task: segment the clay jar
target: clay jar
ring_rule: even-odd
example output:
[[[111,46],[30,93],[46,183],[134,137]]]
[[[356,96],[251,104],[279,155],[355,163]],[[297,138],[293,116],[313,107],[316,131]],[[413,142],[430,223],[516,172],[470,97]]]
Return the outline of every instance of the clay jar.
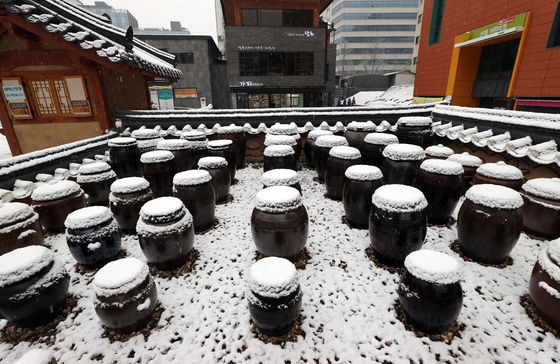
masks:
[[[395,267],[402,267],[405,259],[408,254],[421,248],[427,233],[427,218],[425,210],[428,204],[422,192],[414,187],[403,185],[385,185],[378,188],[372,196],[372,208],[369,221],[369,229],[370,241],[376,257],[382,263]]]
[[[155,151],[158,143],[163,139],[159,131],[154,129],[143,128],[136,130],[132,131],[131,137],[137,140],[139,150],[141,154],[146,152]]]
[[[430,159],[422,162],[415,187],[422,191],[428,202],[426,210],[427,217],[430,224],[443,224],[448,221],[455,209],[462,194],[462,183],[461,176],[463,172],[463,167],[458,163],[445,160],[435,159]]]
[[[168,151],[151,151],[153,152],[142,153],[141,160],[143,164],[143,173],[144,177],[150,184],[150,188],[155,198],[172,195],[172,182],[174,174],[174,156],[172,152]]]
[[[249,269],[247,281],[248,285],[246,294],[250,316],[257,327],[263,332],[269,335],[278,336],[284,334],[292,323],[296,320],[300,313],[302,305],[303,294],[300,287],[297,271],[293,263],[283,258],[269,257],[260,260],[253,264]]]
[[[67,216],[72,212],[81,208],[87,207],[87,202],[84,192],[78,183],[71,181],[62,181],[54,183],[48,184],[39,187],[33,191],[32,196],[34,209],[39,214],[39,218],[43,227],[49,231],[55,233],[63,232],[65,228],[64,222]]]
[[[275,256],[295,261],[304,248],[307,240],[309,225],[307,212],[302,203],[301,196],[296,189],[284,186],[276,186],[260,190],[256,196],[255,207],[252,212],[251,227],[252,236],[257,250],[264,256]]]
[[[189,169],[197,169],[199,159],[208,156],[208,140],[205,133],[200,131],[190,131],[188,132],[183,132],[181,135],[181,139],[188,140],[190,145],[191,151],[191,164]]]
[[[549,238],[556,238],[560,237],[560,179],[554,178],[538,178],[527,181],[523,186],[520,192],[524,202],[522,209],[523,215],[523,227],[524,231],[538,236]]]
[[[237,168],[236,157],[232,147],[233,143],[231,140],[223,139],[221,140],[216,140],[208,142],[208,155],[213,156],[222,157],[226,159],[230,173],[230,178],[232,186],[236,178],[235,177]]]
[[[560,240],[554,240],[545,248],[539,253],[538,259],[532,271],[529,283],[529,295],[540,316],[549,324],[558,330],[560,327],[560,295],[558,294],[560,291]]]
[[[364,150],[364,140],[367,134],[374,132],[377,126],[371,121],[362,122],[352,121],[347,126],[344,135],[348,142],[349,146],[356,148],[361,152]]]
[[[211,176],[209,172],[205,170],[193,170],[182,172],[175,175],[173,180],[174,186],[174,196],[181,200],[193,217],[194,232],[201,232],[211,228],[214,222],[215,210],[215,194]]]
[[[383,152],[384,159],[380,168],[383,173],[384,179],[384,184],[402,184],[412,186],[414,186],[418,174],[420,170],[420,166],[425,157],[424,150],[419,146],[408,144],[391,144],[386,147]]]
[[[519,192],[524,182],[522,171],[517,167],[509,165],[502,161],[495,163],[486,163],[477,168],[475,175],[473,177],[473,184],[493,184],[500,185],[511,188]]]
[[[212,177],[212,183],[214,187],[216,202],[216,204],[227,200],[231,183],[231,176],[226,159],[222,157],[205,157],[200,159],[198,165],[200,170],[207,170]]]
[[[329,135],[333,135],[332,131],[324,130],[313,130],[309,132],[309,133],[305,142],[304,147],[305,156],[307,164],[310,168],[315,168],[316,163],[315,160],[316,141],[318,137],[323,136]]]
[[[353,165],[361,163],[361,154],[357,148],[346,146],[338,146],[332,148],[329,152],[329,158],[327,161],[325,175],[325,184],[328,197],[335,200],[342,200],[343,189],[344,185],[345,176],[344,174],[347,168]]]
[[[269,128],[268,133],[265,139],[265,144],[267,147],[266,140],[269,136],[289,136],[293,137],[295,141],[294,147],[296,162],[301,155],[302,144],[301,143],[301,137],[295,124],[295,123],[288,124],[284,124],[276,123]],[[269,145],[274,145],[273,143]]]
[[[464,172],[462,176],[462,195],[472,186],[472,180],[477,168],[482,165],[482,160],[475,156],[469,154],[465,152],[461,154],[454,154],[449,156],[447,160],[460,163],[463,166]]]
[[[302,194],[301,187],[299,180],[300,179],[297,172],[291,169],[276,169],[265,172],[262,176],[262,180],[263,188],[266,188],[276,186],[285,186],[292,187],[298,190],[299,193]]]
[[[395,133],[400,143],[417,145],[424,149],[433,144],[433,134],[432,121],[431,117],[417,116],[410,116],[408,117],[400,117],[397,123],[397,128]]]
[[[265,148],[264,153],[263,151],[264,159],[263,168],[264,172],[269,171],[275,169],[291,169],[295,171],[297,170],[297,167],[295,155],[293,148],[287,145],[273,145]]]
[[[393,134],[379,133],[370,133],[365,136],[364,141],[364,145],[362,153],[363,162],[366,164],[378,167],[380,167],[384,157],[383,157],[382,153],[386,146],[392,144],[396,144],[399,142],[397,137]]]
[[[191,165],[191,155],[190,144],[188,141],[181,139],[167,139],[162,141],[158,142],[157,146],[157,150],[169,151],[174,155],[173,162],[173,167],[174,173],[178,173],[184,171],[189,170]]]
[[[518,192],[510,188],[498,185],[488,184],[473,185],[467,192],[465,200],[459,211],[457,225],[458,242],[462,253],[472,259],[479,262],[495,264],[503,262],[517,243],[523,226],[523,216],[521,208],[524,201]]]
[[[123,178],[137,176],[142,177],[142,166],[140,160],[141,153],[136,139],[128,137],[111,138],[108,142],[109,150],[110,165],[117,175],[118,178]]]
[[[291,147],[294,151],[294,159],[296,163],[299,158],[298,152],[301,148],[298,143],[294,136],[288,135],[282,135],[266,134],[264,142],[264,146],[266,147],[280,145],[286,145]]]
[[[69,286],[69,276],[64,267],[63,263],[57,260],[53,252],[44,246],[27,246],[7,253],[0,256],[0,316],[13,323],[28,326],[34,327],[46,324],[60,313],[60,305],[67,295]]]
[[[148,202],[142,207],[139,220],[136,228],[141,249],[149,262],[156,265],[159,269],[166,270],[170,270],[180,266],[186,262],[189,253],[193,247],[194,239],[193,218],[180,199],[173,197],[161,197]]]
[[[427,159],[440,159],[444,160],[453,155],[454,151],[450,148],[442,145],[443,144],[437,144],[439,145],[430,146],[425,149],[426,160]]]
[[[90,206],[96,205],[103,206],[107,206],[109,203],[110,186],[117,178],[116,174],[106,162],[96,162],[80,166],[78,170],[79,174],[77,178],[77,182],[87,195],[87,201]]]
[[[135,258],[124,258],[107,264],[96,273],[93,282],[96,298],[94,302],[96,314],[104,326],[121,332],[131,332],[141,328],[147,324],[157,304],[157,289],[146,264]]]
[[[325,182],[325,177],[326,167],[327,161],[330,156],[330,149],[336,146],[348,146],[348,141],[343,137],[334,135],[330,136],[321,136],[317,138],[316,143],[315,158],[317,175],[320,182]]]
[[[231,125],[227,127],[222,127],[218,128],[216,136],[217,140],[231,140],[233,143],[232,148],[235,155],[236,165],[236,169],[241,169],[245,167],[245,155],[246,151],[245,140],[245,134],[243,128],[240,126]]]
[[[342,201],[347,220],[350,225],[360,228],[368,228],[369,224],[369,217],[371,210],[372,202],[372,196],[376,189],[382,186],[382,174],[379,168],[368,165],[354,165],[347,168],[345,172],[345,178]]]
[[[121,248],[121,235],[117,223],[113,217],[109,208],[101,206],[95,206],[79,209],[69,214],[65,221],[66,231],[66,239],[70,252],[76,261],[81,264],[91,266],[101,266],[107,262],[117,258]]]
[[[44,245],[43,231],[39,219],[39,214],[34,212],[33,208],[26,204],[18,202],[0,204],[0,255],[7,253],[15,249],[31,245]]]
[[[139,177],[129,177],[115,181],[111,186],[110,203],[110,207],[114,217],[121,231],[127,234],[136,234],[136,225],[138,220],[141,207],[148,201],[154,198],[150,188],[150,184],[146,179]]]
[[[463,294],[460,281],[462,277],[458,261],[449,255],[435,251],[422,249],[411,253],[406,257],[404,264],[406,269],[401,275],[398,288],[399,301],[407,317],[407,321],[420,331],[433,334],[440,333],[456,320],[462,308]]]

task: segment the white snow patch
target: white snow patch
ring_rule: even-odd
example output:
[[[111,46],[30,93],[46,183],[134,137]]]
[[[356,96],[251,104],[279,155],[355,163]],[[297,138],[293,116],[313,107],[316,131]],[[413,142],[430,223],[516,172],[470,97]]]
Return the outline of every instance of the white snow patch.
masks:
[[[302,206],[302,199],[298,190],[294,188],[286,186],[273,186],[259,191],[256,196],[255,201],[255,208],[262,211],[270,213],[285,213],[296,209]]]
[[[61,199],[67,197],[76,193],[81,189],[79,184],[73,181],[63,180],[65,181],[59,181],[55,183],[46,184],[35,189],[32,193],[32,197],[33,201],[42,202],[47,201],[51,201]]]
[[[363,181],[371,181],[381,179],[383,175],[380,169],[376,166],[366,165],[361,164],[359,165],[354,165],[347,168],[345,172],[345,176],[350,179],[354,180]]]
[[[295,154],[295,153],[294,149],[289,145],[280,144],[276,145],[272,145],[268,146],[264,149],[263,154],[266,157],[283,157]]]
[[[388,158],[395,161],[414,160],[418,161],[425,159],[425,153],[423,149],[419,146],[410,144],[400,144],[391,144],[387,145],[382,153],[383,157]]]
[[[284,297],[294,292],[299,285],[297,271],[293,263],[286,259],[275,257],[267,257],[258,261],[251,266],[248,273],[248,289],[257,294],[266,297],[273,298]]]
[[[274,169],[266,172],[262,174],[262,184],[267,187],[292,185],[299,182],[299,177],[297,172],[293,170],[289,169]]]
[[[399,142],[397,136],[393,134],[381,133],[376,132],[374,133],[368,133],[364,139],[365,144],[366,143],[378,145],[383,145],[396,144]]]
[[[329,156],[336,158],[348,160],[352,160],[356,159],[361,158],[361,154],[360,152],[357,148],[348,146],[336,146],[332,148],[331,148],[329,152]]]
[[[423,161],[419,168],[429,173],[439,174],[444,175],[460,175],[464,173],[463,167],[460,163],[447,160],[432,159],[428,159]]]
[[[404,264],[406,269],[414,276],[427,282],[439,284],[450,284],[459,281],[462,277],[458,260],[447,254],[427,249],[422,249],[411,253],[405,258]]]
[[[141,177],[125,177],[127,178],[118,179],[110,185],[110,189],[112,193],[124,194],[128,194],[143,191],[149,188],[150,186],[149,182],[145,179]]]
[[[330,131],[328,130],[324,130],[316,129],[318,130],[314,130],[310,131],[307,137],[308,139],[312,141],[316,141],[318,137],[323,136],[333,135],[334,134]]]
[[[417,188],[405,185],[397,184],[392,184],[379,187],[374,193],[372,197],[372,203],[376,206],[386,211],[400,213],[416,212],[424,210],[428,204],[422,192]]]
[[[522,190],[535,196],[548,199],[555,200],[560,200],[560,179],[556,178],[536,178],[528,181],[522,186]]]
[[[108,263],[95,274],[93,282],[97,294],[105,296],[111,296],[125,294],[136,287],[144,281],[149,274],[149,270],[147,264],[138,259],[132,257],[117,260]]]
[[[520,194],[513,189],[504,186],[492,184],[478,184],[473,186],[466,192],[465,197],[474,203],[491,208],[498,209],[515,209],[520,208],[523,204],[523,200]]]
[[[224,157],[214,156],[209,156],[211,157],[206,157],[200,158],[198,162],[198,167],[200,168],[215,169],[223,168],[228,166],[228,163]]]
[[[455,154],[448,157],[447,160],[450,161],[457,162],[466,167],[478,167],[482,165],[482,161],[480,158],[470,154],[466,152],[465,152],[461,154]]]
[[[523,174],[521,170],[515,166],[509,165],[502,161],[495,163],[486,163],[477,168],[476,173],[489,178],[492,178],[508,180],[515,180],[523,178]]]
[[[290,135],[282,135],[266,134],[264,142],[264,146],[283,145],[294,146],[298,144],[294,136]]]
[[[65,220],[65,224],[66,228],[73,229],[84,229],[98,225],[108,221],[113,218],[112,214],[109,208],[102,206],[92,206],[79,209],[69,214]]]
[[[327,135],[325,136],[321,136],[316,139],[316,146],[318,147],[327,148],[331,148],[337,146],[348,146],[348,142],[347,139],[342,136],[331,135]]]
[[[175,174],[173,180],[173,184],[179,186],[193,186],[203,184],[208,182],[212,180],[212,178],[209,172],[205,170],[190,170]]]
[[[4,288],[13,284],[31,277],[52,263],[54,257],[54,253],[44,246],[33,245],[16,249],[4,254],[0,256],[0,288]]]
[[[174,159],[174,156],[172,152],[167,150],[159,150],[157,151],[152,151],[144,153],[141,155],[140,160],[142,163],[147,164],[161,163],[170,161]]]
[[[430,146],[425,149],[426,156],[427,155],[440,158],[447,158],[452,155],[454,154],[454,151],[450,148],[442,145],[442,144],[438,144],[440,145]]]

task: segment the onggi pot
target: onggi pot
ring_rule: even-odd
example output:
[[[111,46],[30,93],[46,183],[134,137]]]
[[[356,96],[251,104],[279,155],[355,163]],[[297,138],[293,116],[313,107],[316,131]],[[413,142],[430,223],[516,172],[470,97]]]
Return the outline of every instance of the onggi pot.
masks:
[[[305,142],[304,147],[305,156],[307,164],[310,168],[315,168],[316,163],[315,160],[316,141],[318,137],[323,136],[329,135],[333,135],[332,131],[318,129],[310,131]]]
[[[152,193],[155,198],[172,195],[172,181],[175,173],[174,166],[174,156],[172,152],[163,150],[159,150],[155,151],[149,152],[142,154],[141,159],[143,166],[143,177],[149,182]]]
[[[495,163],[486,163],[477,168],[476,172],[473,177],[473,184],[495,184],[511,188],[519,192],[524,182],[522,170],[514,166],[509,165],[502,161]]]
[[[523,229],[527,232],[539,236],[549,238],[556,238],[560,237],[560,179],[554,178],[538,178],[527,181],[523,186],[520,192],[524,202],[522,209],[523,215]]]
[[[324,136],[317,137],[316,143],[315,158],[317,175],[320,182],[325,182],[325,177],[326,167],[327,161],[330,155],[330,149],[336,146],[348,146],[348,142],[344,137],[335,135],[328,135]]]
[[[161,141],[157,145],[157,150],[169,151],[174,155],[173,162],[173,169],[174,173],[178,173],[184,171],[189,170],[191,166],[191,152],[190,148],[191,146],[189,141],[182,139],[166,139]]]
[[[136,225],[138,220],[141,207],[148,201],[154,198],[150,188],[150,184],[146,179],[139,177],[127,177],[116,181],[111,185],[110,206],[113,215],[119,226],[120,230],[127,234],[136,234]]]
[[[560,291],[560,240],[555,240],[550,242],[548,246],[541,250],[530,277],[529,284],[529,295],[539,314],[545,321],[556,329],[560,329],[560,295],[558,294]]]
[[[383,173],[384,179],[384,184],[403,184],[411,186],[414,186],[418,174],[420,170],[420,166],[425,157],[424,149],[416,145],[406,144],[401,144],[399,143],[386,146],[383,152],[384,159],[380,168]]]
[[[263,168],[264,172],[269,171],[275,169],[291,169],[295,171],[297,170],[297,166],[296,161],[295,152],[293,148],[287,145],[272,145],[266,147],[263,153],[264,159]]]
[[[299,176],[297,172],[291,169],[275,169],[265,172],[262,176],[262,180],[263,188],[266,188],[276,186],[287,186],[292,187],[296,189],[302,194],[301,187],[299,180]]]
[[[366,164],[378,167],[380,167],[383,160],[383,151],[387,145],[393,144],[397,144],[399,142],[397,137],[395,135],[386,133],[380,133],[374,132],[366,135],[364,139],[364,145],[362,153],[363,162]]]
[[[198,163],[199,169],[206,170],[209,172],[212,177],[216,199],[216,204],[227,200],[231,183],[231,176],[228,167],[228,163],[224,157],[202,157]]]
[[[192,170],[179,173],[174,176],[174,196],[181,200],[193,217],[194,232],[199,232],[207,230],[213,225],[215,213],[215,194],[211,176],[209,172],[205,170]]]
[[[430,146],[425,149],[426,160],[427,159],[441,159],[445,160],[446,159],[454,154],[454,152],[451,148],[441,145],[443,144],[439,144],[437,145]]]
[[[362,122],[352,121],[347,125],[344,137],[348,140],[349,146],[356,148],[361,152],[364,150],[364,139],[366,135],[375,131],[376,125],[371,121]]]
[[[409,116],[405,117],[401,117],[397,122],[397,128],[395,134],[399,140],[400,143],[411,144],[419,146],[424,149],[433,144],[433,130],[431,117],[419,116]]]
[[[111,167],[115,172],[119,178],[138,176],[142,176],[142,166],[140,160],[141,153],[136,139],[128,137],[119,137],[108,140],[110,163]]]
[[[87,195],[87,201],[90,206],[94,205],[107,206],[109,203],[110,185],[117,179],[116,173],[111,169],[110,165],[104,162],[95,162],[80,166],[78,170],[77,182]]]
[[[369,217],[372,205],[372,194],[383,184],[381,171],[377,167],[368,165],[354,165],[347,168],[345,172],[345,178],[342,201],[347,220],[350,225],[361,228],[367,228],[369,225]]]
[[[345,178],[344,174],[347,168],[353,165],[361,163],[361,154],[357,148],[346,146],[337,146],[330,149],[329,154],[330,155],[326,165],[325,180],[325,184],[328,197],[335,200],[342,200],[343,189]]]
[[[448,157],[447,160],[460,163],[463,166],[464,172],[462,176],[462,195],[471,187],[473,177],[476,172],[477,168],[482,165],[482,160],[474,155],[471,155],[465,152],[461,154],[454,154]]]
[[[18,202],[0,204],[0,255],[5,254],[15,249],[31,245],[44,245],[44,239],[42,227],[39,218],[39,214],[33,210],[33,208],[26,204]]]

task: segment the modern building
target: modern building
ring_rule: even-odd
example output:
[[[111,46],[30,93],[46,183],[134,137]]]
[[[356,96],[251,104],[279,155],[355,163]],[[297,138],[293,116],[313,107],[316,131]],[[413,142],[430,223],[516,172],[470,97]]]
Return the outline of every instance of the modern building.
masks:
[[[126,30],[131,26],[134,28],[138,28],[138,21],[128,10],[124,9],[115,9],[110,5],[103,1],[95,1],[93,5],[88,5],[80,4],[80,6],[89,11],[96,14],[104,16],[104,15],[108,15],[113,25]]]
[[[415,34],[415,39],[412,57],[412,63],[411,72],[416,73],[418,57],[420,40],[422,26],[423,16],[424,4],[424,0],[419,0],[416,31]]]
[[[453,105],[552,112],[560,112],[560,2],[556,0],[499,0],[492,2],[480,0],[425,0],[424,14],[414,94],[416,102],[434,101],[450,95]]]
[[[336,29],[331,41],[337,45],[336,66],[336,73],[348,76],[367,74],[382,74],[400,71],[411,71],[413,64],[413,55],[415,44],[415,32],[421,20],[418,16],[419,0],[385,0],[363,1],[334,0],[322,15],[324,19]]]

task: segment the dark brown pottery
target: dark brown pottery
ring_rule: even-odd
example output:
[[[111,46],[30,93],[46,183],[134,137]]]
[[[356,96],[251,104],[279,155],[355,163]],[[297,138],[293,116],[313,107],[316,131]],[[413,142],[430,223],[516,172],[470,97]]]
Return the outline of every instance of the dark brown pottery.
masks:
[[[380,167],[384,157],[382,156],[383,151],[387,145],[392,144],[396,144],[399,142],[397,137],[393,134],[381,133],[368,133],[364,139],[364,145],[362,154],[363,162],[366,164],[378,167]]]
[[[529,294],[531,299],[539,314],[545,321],[556,329],[560,329],[560,268],[559,264],[560,260],[560,240],[553,240],[546,248],[542,249],[532,271],[529,283]]]
[[[297,170],[296,158],[295,157],[295,152],[293,148],[287,145],[272,145],[266,147],[263,153],[264,159],[263,168],[264,172],[269,171],[275,169],[288,169]]]
[[[307,164],[310,168],[315,168],[316,163],[315,160],[315,150],[317,149],[316,144],[316,139],[321,136],[329,135],[333,135],[332,131],[324,130],[313,130],[309,132],[309,133],[305,142],[304,147],[305,156]]]
[[[246,151],[245,140],[245,134],[243,128],[239,126],[231,125],[228,127],[222,127],[218,128],[218,132],[216,136],[217,140],[221,140],[225,139],[233,141],[233,150],[235,155],[236,165],[236,169],[241,169],[245,167],[245,155]]]
[[[464,168],[464,172],[462,176],[462,194],[466,193],[467,190],[472,186],[472,182],[474,174],[476,173],[476,169],[482,165],[482,160],[475,156],[469,154],[465,152],[466,153],[452,155],[446,160],[457,162],[461,164]]]
[[[92,206],[96,205],[101,206],[107,206],[109,202],[110,186],[117,178],[116,174],[106,162],[95,162],[90,164],[82,165],[78,170],[79,174],[77,177],[77,182],[86,194],[88,205]]]
[[[298,131],[297,127],[294,123],[288,124],[284,124],[276,123],[269,128],[267,138],[269,134],[270,135],[286,136],[290,136],[294,138],[296,143],[295,143],[294,147],[296,162],[301,155],[302,144],[301,141],[301,137]]]
[[[522,207],[523,217],[523,227],[524,231],[538,236],[553,239],[560,237],[560,179],[552,178],[537,178],[528,181],[522,187],[520,192],[524,202]]]
[[[230,176],[231,184],[235,183],[234,182],[237,168],[236,158],[233,149],[233,142],[230,140],[223,139],[219,140],[212,141],[208,143],[208,156],[216,156],[225,158],[228,164],[228,168],[230,172]]]
[[[231,176],[226,159],[222,157],[204,157],[199,160],[199,169],[206,170],[209,172],[212,177],[212,185],[213,183],[216,199],[216,204],[227,200],[231,183]]]
[[[0,255],[5,254],[15,249],[31,245],[44,245],[43,231],[39,219],[39,214],[34,212],[33,208],[26,204],[18,202],[0,204],[0,235]]]
[[[161,136],[159,131],[154,129],[143,128],[143,129],[134,130],[130,135],[137,140],[139,150],[141,154],[152,151],[156,150],[158,142],[164,139]]]
[[[426,159],[442,159],[444,160],[454,154],[454,152],[451,148],[441,145],[443,144],[440,144],[436,145],[430,146],[425,149]]]
[[[214,221],[215,211],[215,194],[211,176],[209,172],[204,170],[193,170],[176,174],[173,181],[174,185],[174,196],[180,199],[192,215],[193,221],[194,231],[199,232],[204,231],[212,227]]]
[[[400,143],[411,144],[419,146],[424,149],[433,144],[433,134],[432,121],[430,117],[419,117],[402,117],[398,120],[395,134],[399,140]]]
[[[275,169],[263,173],[262,178],[263,188],[266,188],[276,186],[287,186],[292,187],[296,189],[302,194],[301,186],[299,182],[299,176],[297,172],[291,169]]]
[[[420,166],[425,157],[424,151],[421,147],[409,144],[393,144],[388,146],[384,149],[383,154],[384,158],[380,168],[383,174],[384,184],[402,184],[412,186],[414,186],[418,174],[420,170]]]
[[[142,154],[141,159],[143,166],[143,176],[150,184],[150,188],[153,194],[154,198],[165,196],[172,196],[172,186],[173,177],[175,173],[174,168],[174,155],[169,151],[153,151]]]
[[[64,222],[70,213],[81,208],[87,207],[87,202],[84,192],[78,183],[71,181],[62,181],[55,183],[41,186],[34,190],[32,195],[33,201],[33,207],[38,214],[42,225],[48,231],[55,233],[63,232],[65,228]]]
[[[109,152],[110,163],[111,167],[116,173],[118,178],[121,178],[137,176],[142,177],[142,166],[140,160],[141,153],[136,139],[132,138],[123,137],[121,138],[114,138],[109,140],[108,145],[110,147]]]
[[[328,197],[335,200],[342,200],[343,190],[345,178],[345,172],[348,167],[361,163],[361,154],[357,148],[346,146],[338,146],[332,148],[329,152],[330,155],[327,161],[325,175],[325,184]]]
[[[473,177],[472,184],[495,184],[511,188],[517,191],[520,191],[523,184],[524,184],[523,173],[516,167],[509,165],[502,161],[495,163],[486,163],[480,166]]]
[[[325,177],[326,167],[327,161],[330,155],[329,153],[331,148],[335,146],[348,146],[348,141],[343,137],[334,135],[330,136],[319,136],[316,141],[315,159],[316,165],[316,171],[320,182],[325,182]]]
[[[348,142],[349,146],[356,148],[361,152],[364,150],[364,140],[367,134],[374,132],[376,127],[374,123],[370,121],[364,122],[359,122],[353,121],[348,124],[344,135]]]
[[[177,173],[184,171],[189,170],[191,165],[191,157],[190,142],[182,139],[165,139],[167,140],[160,141],[157,146],[157,150],[163,150],[170,151],[174,155],[173,162],[173,170]]]
[[[153,198],[149,183],[146,179],[139,177],[130,177],[116,180],[111,186],[110,203],[110,207],[114,217],[118,224],[121,231],[127,234],[136,234],[136,225],[139,218],[140,209],[145,203]]]
[[[294,136],[290,135],[275,135],[270,133],[265,135],[264,145],[265,147],[281,145],[286,145],[292,147],[294,151],[294,156],[296,163],[299,158],[298,152],[301,148],[300,145]]]
[[[343,205],[347,220],[350,225],[361,228],[367,228],[369,225],[369,217],[371,210],[372,202],[372,196],[376,189],[383,185],[382,174],[378,167],[366,165],[353,165],[346,169],[345,175],[345,179],[342,197]]]

